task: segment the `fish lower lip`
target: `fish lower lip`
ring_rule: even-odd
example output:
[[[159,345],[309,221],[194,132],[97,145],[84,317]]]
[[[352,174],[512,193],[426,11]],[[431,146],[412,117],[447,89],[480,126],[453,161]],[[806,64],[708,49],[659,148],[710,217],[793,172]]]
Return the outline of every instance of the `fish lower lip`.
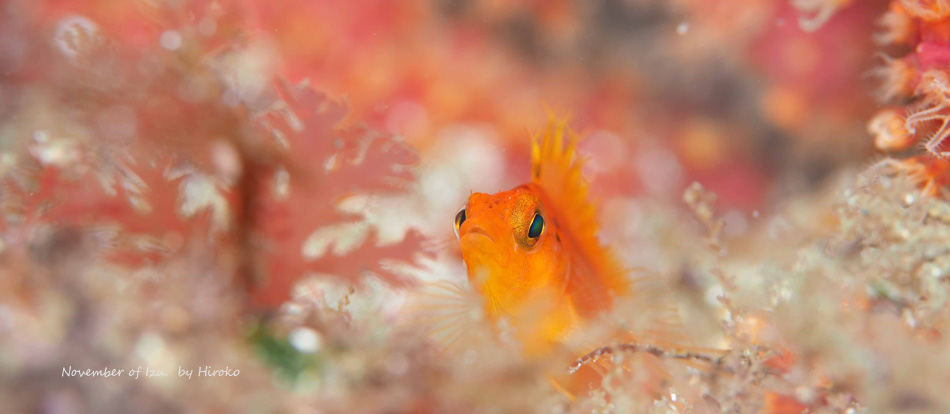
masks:
[[[494,246],[495,242],[487,233],[479,231],[469,231],[460,238],[460,241],[463,246],[468,245],[481,244],[488,243]]]
[[[478,228],[471,228],[460,239],[463,251],[463,255],[467,256],[468,261],[475,260],[469,264],[481,262],[486,263],[482,260],[489,260],[493,261],[502,267],[507,266],[509,257],[507,253],[500,248],[489,234],[483,230]]]

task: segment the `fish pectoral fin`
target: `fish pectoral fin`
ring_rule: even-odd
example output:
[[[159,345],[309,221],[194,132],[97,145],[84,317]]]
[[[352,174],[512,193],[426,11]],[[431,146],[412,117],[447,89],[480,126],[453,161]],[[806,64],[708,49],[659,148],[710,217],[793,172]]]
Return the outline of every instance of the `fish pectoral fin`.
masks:
[[[474,293],[456,284],[444,281],[427,284],[411,293],[399,319],[400,324],[407,324],[409,329],[421,329],[440,347],[451,354],[461,353],[464,348],[477,346],[482,341],[490,340],[491,334],[489,325],[486,321],[480,300]]]
[[[556,390],[569,399],[572,403],[577,401],[576,395],[568,390],[554,375],[548,374],[548,381]]]

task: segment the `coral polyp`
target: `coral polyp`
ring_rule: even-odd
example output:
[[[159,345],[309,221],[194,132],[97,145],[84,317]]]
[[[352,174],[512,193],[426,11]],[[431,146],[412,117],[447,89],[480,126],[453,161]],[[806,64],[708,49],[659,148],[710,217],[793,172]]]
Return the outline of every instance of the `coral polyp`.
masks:
[[[926,135],[923,147],[932,155],[942,157],[949,154],[941,148],[950,133],[950,124],[948,124],[948,104],[950,104],[950,89],[947,82],[947,75],[943,70],[933,69],[923,74],[915,94],[920,97],[916,108],[911,110],[905,121],[905,129],[912,134],[924,129],[925,124],[932,123],[936,126],[934,131]]]
[[[909,13],[925,21],[937,21],[945,18],[950,15],[950,3],[946,0],[901,0],[900,3]]]
[[[950,6],[946,0],[925,1],[907,0],[890,2],[888,10],[878,22],[882,29],[874,38],[881,46],[907,48],[910,52],[899,58],[884,56],[882,65],[871,72],[882,81],[877,93],[880,102],[900,105],[881,109],[868,123],[868,130],[873,136],[876,149],[888,152],[910,150],[916,144],[922,152],[890,164],[896,166],[903,164],[903,170],[924,188],[924,193],[937,195],[950,176],[946,159],[950,154],[948,143],[950,136],[950,35],[950,23],[946,19],[950,14]],[[899,121],[903,117],[903,126]]]
[[[905,45],[910,43],[917,32],[917,26],[914,19],[900,3],[895,1],[891,3],[889,8],[882,17],[878,19],[878,26],[882,29],[874,35],[874,40],[879,44],[885,44]]]
[[[907,129],[904,113],[904,109],[894,108],[889,108],[881,111],[872,118],[868,125],[868,131],[874,138],[875,147],[884,151],[898,151],[906,149],[915,142],[915,137],[913,133]]]
[[[912,63],[905,59],[897,59],[881,54],[883,64],[873,69],[870,73],[881,80],[881,86],[876,93],[879,100],[886,102],[894,100],[898,98],[913,95],[918,74]]]

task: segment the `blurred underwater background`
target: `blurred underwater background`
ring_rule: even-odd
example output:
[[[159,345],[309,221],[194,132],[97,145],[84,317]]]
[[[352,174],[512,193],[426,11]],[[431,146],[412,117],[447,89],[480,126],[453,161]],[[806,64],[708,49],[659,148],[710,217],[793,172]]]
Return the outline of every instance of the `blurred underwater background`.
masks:
[[[9,413],[947,413],[950,404],[950,203],[946,135],[950,134],[950,6],[947,0],[350,0],[6,0],[0,4],[0,401]],[[615,343],[593,344],[612,354],[601,384],[575,396],[558,391],[545,375],[551,362],[567,370],[574,361],[534,362],[495,340],[504,326],[471,328],[474,339],[449,352],[433,336],[444,322],[416,302],[431,287],[469,284],[452,221],[472,192],[496,193],[526,183],[531,175],[531,138],[553,114],[569,114],[601,227],[598,237],[627,267],[642,269],[662,282],[692,342],[717,352],[706,358],[679,358],[675,349],[654,352],[665,377],[646,388],[634,352]],[[649,317],[620,307],[605,319],[620,324]],[[126,370],[119,377],[80,377],[71,371],[104,368]],[[201,367],[230,375],[197,376]]]

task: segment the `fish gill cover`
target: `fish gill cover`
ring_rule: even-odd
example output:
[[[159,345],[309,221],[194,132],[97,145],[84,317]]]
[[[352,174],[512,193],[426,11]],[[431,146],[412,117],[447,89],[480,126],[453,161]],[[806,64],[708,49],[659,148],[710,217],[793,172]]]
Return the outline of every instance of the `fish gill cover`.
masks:
[[[12,0],[0,5],[0,399],[8,413],[243,412],[802,413],[949,412],[950,206],[946,200],[947,56],[949,7],[944,0],[706,0],[577,2],[429,1]],[[677,317],[657,320],[640,302],[618,305],[584,328],[597,343],[562,343],[573,351],[542,359],[522,356],[509,319],[487,320],[469,284],[452,221],[472,192],[497,193],[531,180],[531,137],[544,126],[548,109],[572,114],[570,124],[580,134],[577,151],[600,227],[597,239],[629,270],[635,297]],[[646,326],[668,328],[688,338],[678,345],[599,334]],[[595,378],[587,389],[567,390],[554,378],[571,378],[572,368]]]

